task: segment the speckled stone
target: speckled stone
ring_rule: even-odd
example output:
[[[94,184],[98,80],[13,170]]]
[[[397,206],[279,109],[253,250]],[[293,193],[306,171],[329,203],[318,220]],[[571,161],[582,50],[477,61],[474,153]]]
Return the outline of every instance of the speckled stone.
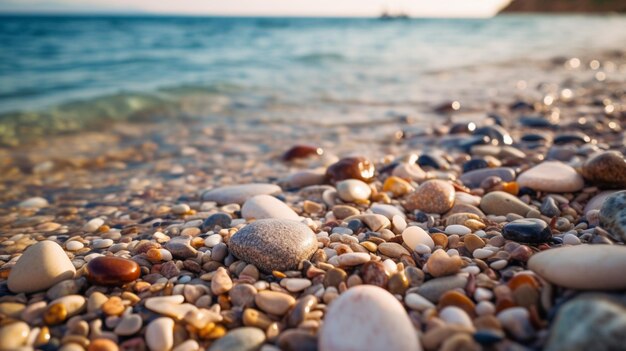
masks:
[[[574,299],[568,302],[561,307],[551,327],[549,338],[545,348],[546,351],[560,351],[607,350],[620,350],[624,348],[624,336],[626,332],[626,310],[623,305],[613,300],[611,295],[595,294],[588,294]]]
[[[619,191],[608,196],[605,201],[604,201],[599,213],[601,226],[608,231],[615,237],[623,241],[626,241],[626,191]]]
[[[254,265],[265,272],[270,272],[274,270],[283,271],[297,268],[299,262],[310,258],[317,248],[317,240],[315,234],[305,225],[296,221],[281,219],[262,219],[249,224],[234,234],[228,243],[228,247],[231,253],[243,260]]]
[[[523,173],[518,177],[517,181],[521,187],[527,187],[536,190],[541,191],[561,193],[566,192],[573,192],[581,190],[584,185],[584,181],[581,175],[576,172],[573,168],[563,163],[556,161],[546,161],[535,166]]]
[[[64,280],[73,278],[76,272],[75,268],[63,249],[55,242],[46,240],[37,243],[27,248],[10,272],[8,278],[8,286],[10,290],[16,293],[28,293],[47,289],[59,282]]]
[[[419,210],[429,213],[433,213],[442,214],[451,209],[454,204],[455,196],[455,191],[453,186],[448,182],[440,180],[429,180],[419,186],[415,191],[408,195],[406,197],[405,207],[410,211]]]
[[[204,201],[213,201],[219,204],[228,204],[233,203],[242,204],[249,198],[258,195],[273,195],[282,192],[282,189],[278,186],[273,184],[257,183],[251,183],[253,184],[248,184],[225,186],[210,190],[206,192],[201,196]]]
[[[410,350],[421,351],[421,346],[418,340],[417,334],[405,310],[395,297],[385,290],[371,285],[361,285],[348,289],[329,305],[325,321],[319,334],[319,351],[382,350]]]
[[[187,236],[179,236],[171,239],[165,245],[166,249],[176,258],[185,259],[195,257],[197,254],[197,250],[191,246],[191,237]]]
[[[583,176],[594,185],[611,188],[626,188],[626,161],[621,153],[617,151],[606,151],[592,156],[587,160],[583,166],[582,171]]]
[[[626,290],[626,277],[623,273],[623,269],[626,265],[626,247],[615,245],[577,245],[556,248],[540,252],[532,256],[528,262],[528,267],[533,271],[551,283],[572,289],[585,290]]]
[[[552,237],[550,228],[548,227],[547,223],[540,219],[530,218],[523,219],[518,219],[506,224],[503,228],[502,233],[503,237],[506,239],[524,243],[541,243],[550,241]]]

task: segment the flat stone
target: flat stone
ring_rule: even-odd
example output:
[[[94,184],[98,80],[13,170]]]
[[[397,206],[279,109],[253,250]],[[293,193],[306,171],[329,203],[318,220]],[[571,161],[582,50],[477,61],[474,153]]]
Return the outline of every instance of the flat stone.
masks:
[[[581,175],[576,172],[572,167],[558,161],[545,161],[524,172],[518,177],[517,181],[521,187],[527,187],[535,190],[555,193],[574,192],[581,190],[584,185],[584,181]]]
[[[229,331],[228,333],[214,342],[209,349],[209,351],[256,351],[260,349],[265,340],[265,333],[260,329],[252,327],[240,327]]]
[[[174,322],[171,318],[161,317],[152,321],[147,327],[145,333],[145,338],[148,348],[152,351],[168,351],[172,349],[174,342]]]
[[[210,190],[204,193],[202,196],[202,201],[212,201],[221,205],[234,203],[243,204],[247,199],[257,195],[274,195],[282,192],[282,189],[278,186],[273,184],[259,183],[250,183],[252,184],[235,185],[225,186]]]
[[[428,280],[418,288],[416,292],[433,303],[438,303],[441,296],[447,291],[459,288],[464,289],[468,280],[468,273],[459,273],[454,275]]]
[[[369,285],[361,285],[350,288],[343,293],[329,305],[319,336],[319,351],[376,350],[422,350],[415,330],[404,308],[393,295],[381,288]]]
[[[614,193],[607,197],[604,202],[599,213],[600,223],[603,228],[607,230],[615,237],[622,241],[626,241],[626,191],[621,191]]]
[[[551,231],[546,222],[540,219],[530,218],[518,219],[506,224],[502,230],[502,236],[506,239],[524,243],[532,243],[536,244],[550,241],[552,237]]]
[[[515,196],[505,192],[499,191],[495,191],[487,194],[482,198],[480,206],[483,211],[488,214],[501,216],[513,213],[524,216],[533,209],[530,206],[524,203]]]
[[[493,176],[500,177],[503,181],[508,182],[515,180],[515,176],[516,174],[514,169],[506,167],[499,167],[497,168],[489,168],[479,169],[468,172],[461,175],[459,179],[464,185],[470,188],[478,188],[480,184],[484,179]]]
[[[216,213],[210,216],[203,222],[202,227],[203,231],[213,230],[217,225],[221,228],[230,228],[232,220],[231,216],[229,214],[220,212],[221,213]]]
[[[282,271],[296,269],[300,261],[310,258],[317,249],[317,240],[315,234],[305,225],[296,221],[281,219],[262,219],[247,225],[234,234],[228,242],[228,248],[232,254],[266,272],[270,272],[275,270]]]
[[[287,205],[283,202],[272,196],[268,195],[257,195],[247,199],[241,210],[243,218],[250,219],[258,219],[277,218],[294,220],[298,220],[299,216]]]
[[[55,284],[66,279],[72,279],[76,272],[75,268],[66,254],[60,246],[53,241],[45,240],[37,243],[27,248],[11,270],[8,279],[8,286],[11,291],[15,293],[29,293],[48,289]]]
[[[345,253],[339,256],[338,259],[339,265],[346,267],[355,266],[362,264],[366,262],[370,261],[371,257],[369,253],[359,252],[351,252],[349,253]]]
[[[412,163],[402,163],[397,165],[392,172],[392,175],[401,178],[415,181],[420,182],[426,179],[427,175],[425,171],[421,169],[421,167],[416,164]]]
[[[389,228],[391,224],[390,220],[386,217],[382,215],[376,214],[362,214],[348,217],[344,219],[347,222],[351,221],[356,219],[361,221],[369,228],[373,231],[379,231],[382,229]]]
[[[37,209],[46,207],[50,204],[48,202],[45,198],[39,197],[32,197],[23,201],[18,204],[18,207],[23,208],[30,208]]]
[[[304,170],[291,174],[287,177],[286,182],[290,188],[294,188],[297,189],[309,186],[323,184],[325,180],[325,174],[324,170]]]
[[[174,237],[165,244],[166,249],[173,255],[173,257],[182,259],[193,258],[197,256],[197,250],[191,246],[191,237],[187,236],[177,236],[179,237]]]
[[[265,312],[275,315],[280,316],[284,315],[296,302],[296,301],[292,296],[285,293],[274,291],[262,291],[255,295],[255,302],[258,307]]]
[[[623,273],[623,267],[626,267],[626,247],[614,245],[578,245],[557,248],[539,252],[532,256],[528,262],[528,267],[533,271],[551,283],[568,288],[582,290],[621,290],[626,289],[626,277]]]
[[[342,200],[346,202],[363,201],[369,199],[371,193],[371,189],[368,184],[360,180],[356,179],[347,179],[342,181],[337,182],[336,188],[338,195]]]
[[[582,173],[585,178],[593,184],[603,187],[612,188],[617,188],[622,189],[626,188],[626,159],[624,159],[624,155],[618,151],[605,151],[591,156],[585,163],[582,168]]]
[[[371,211],[376,214],[382,215],[386,217],[391,220],[396,215],[406,219],[406,215],[402,210],[395,206],[391,205],[376,203],[374,203],[370,208]]]
[[[389,242],[385,242],[378,245],[379,252],[386,256],[393,258],[399,258],[404,255],[409,256],[410,252],[401,245],[397,243]]]
[[[127,315],[122,317],[120,321],[114,329],[114,333],[121,336],[126,336],[133,335],[139,331],[142,327],[143,323],[141,316],[137,314]]]
[[[423,183],[413,192],[406,196],[405,208],[411,211],[418,210],[428,213],[433,213],[442,214],[451,209],[454,204],[455,196],[455,191],[453,186],[448,182],[441,180],[430,180]]]
[[[583,295],[568,302],[561,307],[550,329],[550,336],[545,348],[546,351],[593,350],[620,350],[624,348],[624,336],[626,332],[626,310],[623,305],[613,300],[611,295],[595,294]]]

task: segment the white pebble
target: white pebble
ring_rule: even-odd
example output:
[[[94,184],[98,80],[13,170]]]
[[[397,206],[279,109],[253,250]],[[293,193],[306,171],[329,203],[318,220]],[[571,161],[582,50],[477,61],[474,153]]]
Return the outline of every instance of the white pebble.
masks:
[[[475,292],[474,295],[474,299],[477,301],[484,301],[491,300],[493,297],[493,293],[491,290],[485,289],[487,288],[478,287]]]
[[[361,200],[368,200],[371,194],[371,189],[368,184],[362,181],[355,179],[348,179],[338,182],[336,185],[337,193],[340,198],[344,201],[349,202]]]
[[[104,220],[100,218],[93,218],[84,225],[83,230],[90,233],[95,231],[99,228],[104,224]]]
[[[206,246],[210,248],[211,248],[222,242],[223,240],[222,236],[218,234],[212,234],[214,235],[210,235],[205,239],[204,244]]]
[[[508,263],[508,261],[506,260],[497,260],[490,264],[491,269],[500,270],[506,267]]]
[[[490,250],[482,248],[483,249],[480,248],[473,251],[473,257],[480,259],[485,259],[492,256],[495,253]]]
[[[281,285],[283,285],[282,282],[285,281],[284,287],[289,291],[292,292],[298,292],[303,290],[307,288],[313,284],[310,280],[302,278],[291,278],[289,279],[284,279],[281,281]]]
[[[465,311],[458,307],[454,306],[449,306],[441,310],[438,316],[448,324],[464,326],[473,329],[473,324],[471,319]]]
[[[164,261],[171,261],[173,257],[172,256],[171,252],[165,249],[159,249],[161,256],[161,260]]]
[[[404,242],[409,248],[414,249],[419,244],[423,244],[427,246],[432,250],[434,247],[434,242],[429,234],[425,232],[422,228],[416,226],[412,226],[406,228],[402,233],[402,237]]]
[[[480,301],[476,306],[475,310],[478,315],[481,316],[487,315],[491,315],[495,314],[496,310],[495,306],[492,302],[488,301]]]
[[[427,309],[435,308],[434,304],[422,296],[418,294],[414,293],[410,293],[406,295],[404,302],[407,306],[412,309],[419,311],[423,311]]]
[[[145,336],[148,348],[152,351],[167,351],[172,349],[174,341],[173,335],[174,321],[170,318],[162,317],[154,320],[146,327]]]
[[[76,251],[81,249],[85,247],[84,246],[81,242],[73,240],[68,242],[65,244],[67,250],[72,251]]]
[[[171,209],[171,212],[175,214],[180,215],[184,214],[190,211],[190,209],[189,205],[185,204],[176,204],[178,205],[174,205]]]
[[[18,207],[23,208],[41,208],[45,207],[49,205],[48,201],[44,198],[40,197],[33,197],[23,201],[18,204]]]
[[[471,229],[463,225],[455,224],[451,225],[448,225],[445,229],[445,233],[448,235],[453,235],[455,234],[460,236],[464,235],[469,234],[471,233]]]
[[[579,245],[581,242],[579,238],[575,235],[571,233],[570,233],[563,235],[563,244],[570,245]]]
[[[392,218],[393,227],[399,232],[401,232],[405,230],[407,226],[406,220],[402,217],[398,215],[394,215]]]
[[[462,272],[469,273],[475,275],[479,274],[480,273],[480,269],[478,266],[472,265],[474,266],[468,266],[461,269]]]
[[[387,259],[383,261],[383,264],[388,275],[391,275],[397,272],[397,266],[395,262],[391,259]]]
[[[93,240],[91,244],[92,248],[97,249],[107,248],[114,244],[113,240],[109,239],[95,239],[97,240]]]

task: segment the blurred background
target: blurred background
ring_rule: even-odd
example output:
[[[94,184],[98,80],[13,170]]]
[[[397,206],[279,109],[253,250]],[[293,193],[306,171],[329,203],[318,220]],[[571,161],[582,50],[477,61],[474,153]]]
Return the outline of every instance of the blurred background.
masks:
[[[171,1],[137,0],[132,2],[119,0],[0,0],[0,145],[14,146],[37,136],[72,132],[109,125],[112,121],[163,119],[200,119],[209,120],[240,119],[305,121],[368,120],[420,113],[425,119],[434,104],[462,99],[479,104],[512,89],[522,89],[541,77],[542,61],[558,62],[582,55],[607,53],[626,46],[626,2],[615,0],[518,0],[511,3],[507,0],[317,0],[193,0]]]

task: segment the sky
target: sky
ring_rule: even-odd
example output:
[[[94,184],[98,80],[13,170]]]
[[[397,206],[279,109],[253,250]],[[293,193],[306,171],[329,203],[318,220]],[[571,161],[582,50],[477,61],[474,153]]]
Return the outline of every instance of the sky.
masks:
[[[493,15],[511,0],[131,0],[0,0],[0,12],[8,13],[144,13],[194,15],[228,15],[251,16],[352,16],[365,17],[378,16],[385,9],[391,12],[404,12],[413,17],[488,17]]]

